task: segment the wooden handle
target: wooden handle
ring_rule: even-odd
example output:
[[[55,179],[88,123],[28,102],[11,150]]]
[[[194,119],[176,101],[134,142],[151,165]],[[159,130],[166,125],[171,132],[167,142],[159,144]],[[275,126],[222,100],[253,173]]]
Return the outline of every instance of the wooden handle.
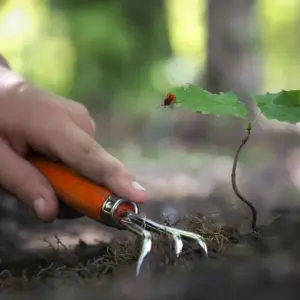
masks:
[[[54,189],[58,197],[68,205],[82,214],[102,222],[106,221],[102,217],[102,206],[109,197],[115,197],[111,191],[103,187],[98,185],[79,175],[68,167],[60,163],[51,161],[41,156],[31,156],[26,159],[33,164],[49,181]],[[116,220],[120,219],[123,212],[127,210],[134,211],[133,205],[129,202],[127,203],[122,203],[118,208],[114,216]]]

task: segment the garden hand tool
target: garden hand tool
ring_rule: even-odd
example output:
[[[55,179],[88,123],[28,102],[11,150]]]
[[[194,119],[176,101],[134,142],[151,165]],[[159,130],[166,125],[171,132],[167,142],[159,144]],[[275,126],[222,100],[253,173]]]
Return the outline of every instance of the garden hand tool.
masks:
[[[152,244],[152,232],[169,234],[173,238],[175,256],[178,257],[183,249],[183,240],[194,242],[199,246],[205,256],[207,256],[208,252],[206,244],[202,236],[188,231],[182,230],[159,224],[149,219],[139,215],[139,208],[137,204],[127,199],[121,198],[114,194],[108,189],[98,185],[78,174],[66,166],[60,163],[52,161],[43,156],[36,155],[28,156],[28,161],[32,163],[49,181],[53,187],[58,197],[67,205],[84,215],[94,219],[108,226],[123,230],[127,230],[141,237],[143,241],[139,258],[137,264],[136,275],[138,275],[144,259],[151,250]]]

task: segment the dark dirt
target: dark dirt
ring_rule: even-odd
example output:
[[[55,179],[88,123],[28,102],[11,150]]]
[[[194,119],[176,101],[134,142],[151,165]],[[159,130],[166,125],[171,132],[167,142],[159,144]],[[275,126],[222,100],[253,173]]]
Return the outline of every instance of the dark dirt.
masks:
[[[131,236],[115,239],[109,244],[102,244],[91,246],[81,243],[73,250],[67,249],[58,238],[56,244],[50,244],[48,249],[36,252],[10,251],[1,255],[0,272],[1,300],[20,299],[79,299],[83,297],[87,299],[146,299],[219,299],[278,299],[297,299],[300,291],[300,245],[298,237],[300,230],[300,219],[298,213],[287,212],[274,219],[271,223],[260,228],[258,234],[239,234],[239,228],[233,227],[221,228],[210,219],[199,216],[190,216],[178,222],[174,226],[202,234],[206,239],[209,250],[209,259],[203,258],[201,251],[190,244],[182,256],[176,260],[172,257],[169,241],[163,236],[157,237],[150,260],[150,267],[142,271],[140,278],[134,278],[135,265],[140,243]]]
[[[298,299],[300,292],[300,217],[298,196],[290,179],[293,169],[297,168],[298,156],[293,160],[288,170],[283,159],[287,153],[277,149],[276,157],[268,162],[262,162],[260,169],[252,165],[245,167],[246,172],[239,171],[243,193],[255,204],[261,218],[259,235],[245,234],[245,228],[249,228],[249,220],[239,220],[243,216],[248,215],[249,211],[234,197],[228,181],[216,184],[209,196],[192,196],[197,199],[196,204],[188,200],[184,204],[176,203],[177,209],[180,215],[191,204],[190,212],[200,211],[207,217],[211,211],[223,212],[230,209],[235,223],[231,226],[223,226],[231,223],[232,216],[226,213],[221,217],[221,222],[195,215],[189,216],[173,226],[192,230],[205,236],[209,249],[209,259],[203,259],[201,252],[189,247],[179,259],[175,260],[165,237],[158,237],[149,263],[151,268],[145,268],[139,279],[134,276],[139,244],[132,236],[118,237],[109,244],[88,245],[82,241],[74,250],[67,248],[59,238],[48,244],[48,248],[43,250],[21,250],[13,244],[17,239],[17,235],[5,235],[6,245],[0,254],[0,300],[31,299],[71,300],[92,299],[162,299],[166,300],[193,299],[246,299]],[[218,169],[211,165],[201,168],[201,174],[189,177],[189,181],[197,183],[197,192],[205,188],[208,184],[207,179],[215,178],[221,168],[223,162],[217,161]],[[5,207],[0,219],[1,227],[6,232],[11,232],[12,198],[2,203]],[[291,208],[281,212],[279,218],[277,213],[272,222],[267,221],[263,212],[280,204]],[[33,222],[35,231],[42,230],[42,226],[35,224],[32,218],[25,218],[22,214],[23,210],[14,210],[19,212],[16,217],[24,227]],[[169,174],[161,171],[167,171],[168,167],[160,167],[158,173],[148,175],[153,179],[161,176],[171,182],[172,174],[176,172],[172,169]],[[161,202],[150,201],[153,205],[153,215],[160,214],[168,205]],[[289,143],[279,143],[276,136],[276,143],[285,145],[285,151],[292,151]],[[228,167],[225,163],[224,172],[227,178],[231,168],[231,161]],[[176,181],[173,186],[166,189],[171,191],[180,184]],[[65,228],[58,224],[58,229],[64,232]],[[145,162],[140,169],[145,173]],[[22,228],[16,226],[15,233]],[[294,143],[300,139],[293,138]],[[239,217],[237,210],[241,210]]]
[[[0,264],[1,270],[1,285],[8,288],[18,283],[23,285],[25,280],[29,284],[35,283],[41,281],[48,282],[59,279],[64,279],[68,280],[94,278],[100,279],[114,277],[121,270],[130,269],[130,273],[134,276],[134,268],[140,249],[140,240],[132,235],[116,239],[109,243],[101,243],[92,246],[81,242],[73,249],[68,249],[57,236],[55,244],[44,240],[48,245],[47,249],[36,251],[23,251],[17,250],[12,256],[12,249],[2,252],[2,260]],[[189,217],[173,224],[178,228],[186,229],[202,235],[207,241],[211,255],[221,253],[225,250],[226,246],[232,242],[230,239],[234,236],[234,229],[220,229],[211,221],[202,217]],[[155,235],[153,247],[151,254],[151,270],[155,272],[160,272],[172,264],[188,266],[191,261],[202,257],[202,252],[193,245],[187,245],[181,258],[175,262],[171,245],[173,244],[170,239],[163,235],[159,236]]]

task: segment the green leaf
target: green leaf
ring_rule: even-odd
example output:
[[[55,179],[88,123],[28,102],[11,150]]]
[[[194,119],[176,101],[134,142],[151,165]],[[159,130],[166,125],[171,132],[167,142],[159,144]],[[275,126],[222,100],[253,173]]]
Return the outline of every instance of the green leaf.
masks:
[[[188,86],[174,88],[170,91],[176,98],[175,104],[179,104],[182,108],[195,111],[195,112],[203,114],[226,115],[231,115],[242,119],[246,119],[247,111],[246,107],[240,102],[235,94],[231,92],[217,94],[213,94],[206,91],[195,85],[186,85]]]
[[[242,119],[246,119],[247,113],[246,107],[241,103],[233,92],[214,94],[208,92],[195,85],[190,84],[182,87],[173,88],[170,92],[176,97],[175,103],[181,106],[182,108],[194,111],[198,113],[220,115],[229,115],[241,118]],[[286,122],[294,124],[300,122],[300,90],[295,90],[287,91],[283,90],[277,93],[272,93],[253,95],[252,96],[264,116],[270,120],[277,120],[282,122]]]
[[[278,93],[270,93],[259,95],[253,95],[253,97],[264,116],[270,120],[274,119],[282,122],[286,122],[294,124],[300,122],[300,91],[296,90],[291,91],[282,91]]]

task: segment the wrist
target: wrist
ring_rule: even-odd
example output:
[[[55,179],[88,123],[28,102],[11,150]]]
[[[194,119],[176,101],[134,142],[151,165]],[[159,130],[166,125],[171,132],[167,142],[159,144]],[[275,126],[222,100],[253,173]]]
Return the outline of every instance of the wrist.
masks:
[[[3,103],[15,98],[18,94],[22,93],[23,90],[27,88],[29,84],[28,83],[25,79],[15,73],[11,71],[8,61],[4,58],[4,56],[0,54],[0,104]]]

